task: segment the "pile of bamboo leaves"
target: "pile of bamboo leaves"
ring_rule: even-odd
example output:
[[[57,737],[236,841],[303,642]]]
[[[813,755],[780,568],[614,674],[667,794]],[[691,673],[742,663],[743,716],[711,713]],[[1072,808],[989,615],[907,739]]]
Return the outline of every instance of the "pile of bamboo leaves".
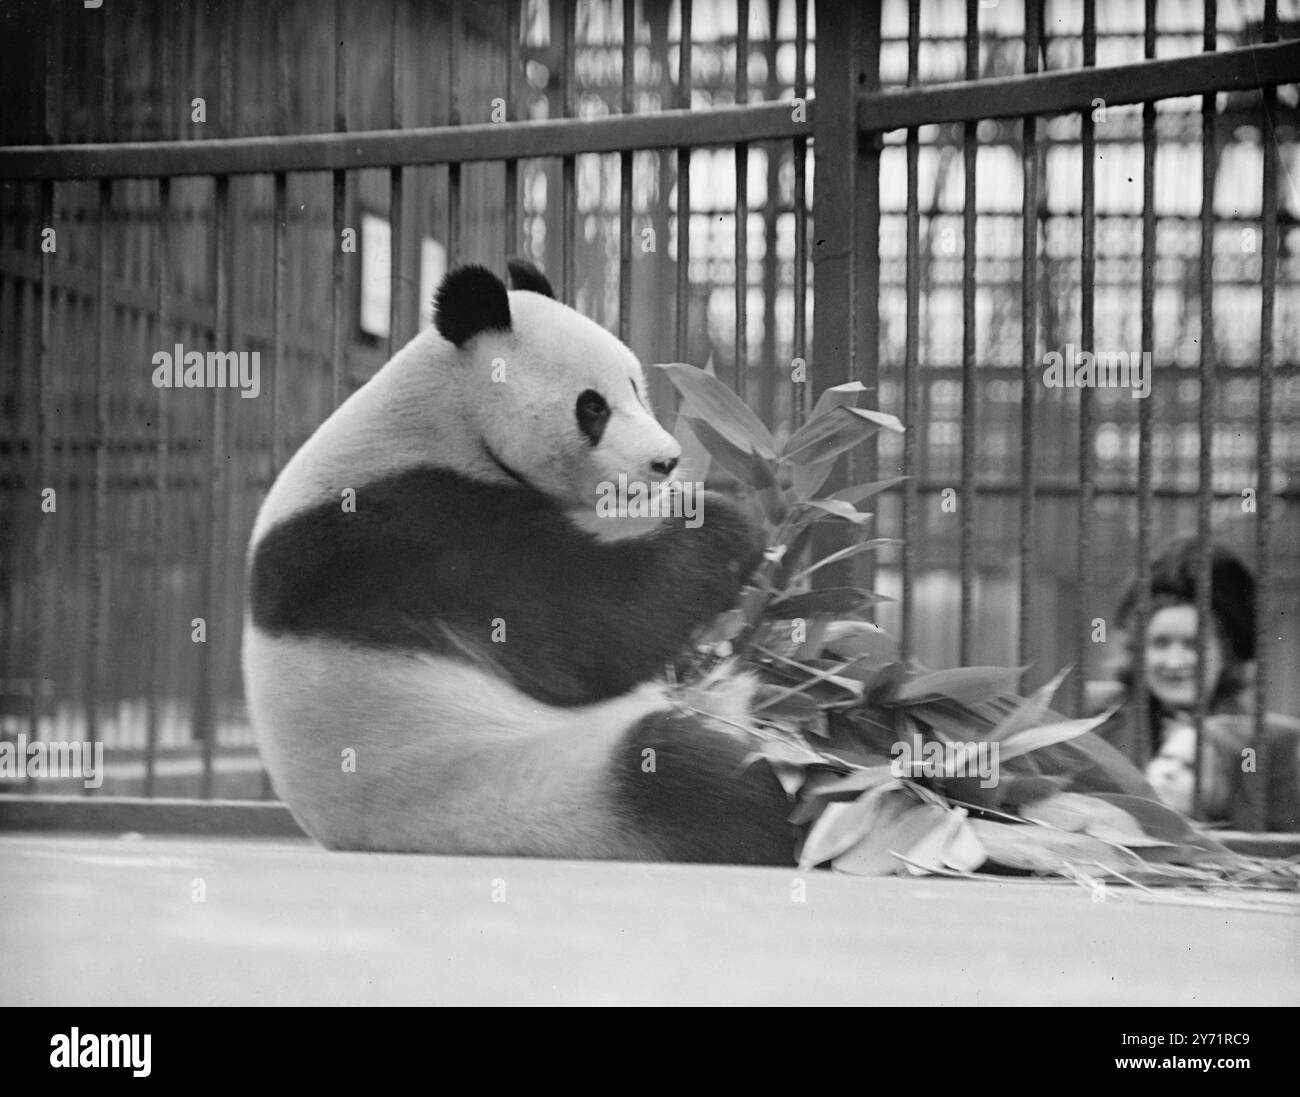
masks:
[[[931,671],[900,659],[896,643],[871,621],[881,596],[858,587],[813,585],[818,570],[897,542],[869,536],[871,498],[901,482],[896,478],[820,493],[838,458],[880,430],[902,432],[904,426],[893,416],[856,406],[864,387],[854,382],[825,391],[804,424],[784,439],[773,434],[741,400],[710,373],[685,364],[661,366],[683,398],[677,424],[687,477],[700,478],[713,461],[738,481],[767,533],[768,552],[737,604],[694,640],[688,672],[674,682],[679,704],[711,717],[750,739],[790,795],[803,838],[797,854],[802,868],[825,865],[853,874],[986,874],[1066,878],[1088,886],[1126,884],[1145,892],[1168,886],[1300,889],[1300,862],[1243,857],[1157,799],[1139,770],[1092,731],[1110,715],[1068,720],[1050,708],[1065,671],[1028,698],[1016,695],[1021,668],[973,667]],[[827,521],[853,526],[852,543],[819,559],[810,559],[815,529]],[[756,683],[741,716],[710,701],[713,694],[733,690],[737,678]]]

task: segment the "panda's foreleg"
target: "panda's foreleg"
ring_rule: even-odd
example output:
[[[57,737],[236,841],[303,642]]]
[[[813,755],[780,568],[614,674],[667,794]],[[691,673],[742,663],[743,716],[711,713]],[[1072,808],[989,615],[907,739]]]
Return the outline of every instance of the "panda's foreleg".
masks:
[[[788,820],[793,807],[766,761],[753,758],[754,743],[718,730],[693,715],[672,711],[652,713],[625,731],[612,759],[611,774],[618,811],[633,834],[649,839],[659,855],[668,860],[747,864],[794,865],[797,830]]]

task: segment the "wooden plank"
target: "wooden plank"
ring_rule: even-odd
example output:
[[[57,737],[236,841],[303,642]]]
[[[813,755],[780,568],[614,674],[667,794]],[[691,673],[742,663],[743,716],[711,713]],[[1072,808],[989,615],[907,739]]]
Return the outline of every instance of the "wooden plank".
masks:
[[[0,830],[147,834],[177,836],[212,835],[251,838],[306,838],[284,803],[212,799],[202,800],[162,797],[96,797],[0,794]]]
[[[293,137],[275,136],[195,141],[99,143],[56,146],[16,146],[0,149],[0,180],[54,180],[318,171],[569,156],[639,149],[675,149],[807,136],[815,117],[814,102],[807,102],[808,123],[793,120],[788,102],[700,111],[672,110],[646,114],[585,119],[557,119],[357,133],[324,133]]]
[[[1226,50],[1214,53],[1096,68],[1086,68],[984,80],[973,85],[965,81],[859,94],[857,104],[859,128],[868,132],[881,132],[914,125],[1091,110],[1093,98],[1103,98],[1109,107],[1153,100],[1251,88],[1294,82],[1300,69],[1300,39],[1288,42]]]

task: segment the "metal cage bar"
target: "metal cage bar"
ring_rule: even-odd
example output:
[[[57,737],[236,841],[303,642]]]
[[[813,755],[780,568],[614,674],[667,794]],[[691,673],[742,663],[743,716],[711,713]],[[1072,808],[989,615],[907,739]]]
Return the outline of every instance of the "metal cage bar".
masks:
[[[1088,656],[1093,630],[1088,611],[1088,600],[1091,589],[1093,538],[1092,522],[1095,497],[1095,464],[1093,451],[1094,409],[1091,389],[1083,386],[1079,391],[1079,490],[1077,504],[1077,519],[1079,536],[1077,592],[1075,602],[1075,660],[1074,703],[1076,713],[1083,715],[1086,705]],[[1081,166],[1080,345],[1085,351],[1094,352],[1096,249],[1096,141],[1095,122],[1091,109],[1081,111]],[[1086,68],[1096,65],[1096,0],[1085,0],[1083,15],[1083,63]]]
[[[517,111],[517,74],[520,63],[521,8],[522,0],[504,0],[507,44],[506,94],[507,120],[513,119]],[[504,163],[505,216],[504,221],[504,250],[507,257],[523,252],[519,226],[519,182],[518,177],[519,163],[517,159],[509,158]]]
[[[802,423],[810,411],[810,380],[806,377],[807,355],[807,283],[808,251],[807,166],[807,138],[797,135],[793,140],[794,265],[794,304],[792,342],[793,356],[804,369],[804,377],[795,380],[793,368],[791,385],[792,431]],[[795,0],[796,37],[795,96],[801,106],[807,108],[807,83],[806,56],[808,45],[808,0]]]
[[[629,342],[631,326],[631,272],[633,221],[633,182],[634,152],[625,149],[620,155],[619,254],[618,282],[619,286],[618,329],[619,339]],[[636,33],[635,0],[622,0],[622,57],[621,108],[624,115],[634,114]]]
[[[689,353],[690,298],[691,190],[690,184],[691,152],[689,145],[677,149],[676,164],[677,187],[676,202],[677,262],[676,281],[675,354],[679,361],[686,361]],[[690,112],[692,95],[692,0],[681,0],[678,69],[678,106],[682,112]]]
[[[404,276],[404,240],[403,195],[404,167],[396,164],[389,171],[389,211],[390,233],[389,290],[389,329],[386,345],[389,358],[406,340],[403,325],[405,288],[408,284]],[[401,13],[406,9],[398,0],[393,0],[391,11],[390,43],[391,47],[391,95],[390,114],[391,128],[399,131],[404,124],[403,79],[404,67],[400,46],[405,37],[401,33]]]
[[[1279,246],[1278,218],[1277,87],[1268,87],[1263,90],[1262,155],[1260,375],[1258,395],[1256,569],[1257,574],[1256,663],[1253,740],[1257,761],[1255,780],[1259,793],[1251,799],[1250,829],[1262,829],[1271,824],[1266,814],[1270,761],[1265,722],[1271,662],[1269,652],[1272,636],[1268,608],[1271,604],[1272,568],[1269,550],[1273,512],[1273,438],[1274,413],[1276,280]],[[1266,0],[1263,28],[1265,43],[1275,41],[1278,33],[1277,0]]]
[[[107,538],[108,500],[108,433],[110,417],[108,352],[111,309],[109,286],[111,275],[110,250],[111,219],[113,210],[113,183],[109,180],[100,180],[98,188],[97,225],[98,242],[97,273],[95,388],[93,443],[94,457],[94,491],[91,518],[90,630],[86,662],[86,737],[92,742],[98,739],[100,695],[102,684],[102,655],[105,643],[108,554]]]
[[[904,370],[902,385],[904,422],[910,426],[919,423],[920,388],[919,355],[921,295],[920,282],[921,251],[918,165],[919,155],[919,129],[914,126],[908,128],[906,138],[906,318]],[[905,662],[913,653],[912,617],[917,548],[918,504],[916,481],[916,429],[910,429],[903,435],[903,474],[906,478],[902,495],[901,605],[900,654]],[[919,80],[920,0],[908,0],[907,84],[914,87]]]
[[[977,181],[978,131],[976,122],[968,120],[963,125],[963,240],[961,430],[962,444],[960,482],[960,505],[961,517],[959,553],[960,593],[958,654],[961,665],[969,664],[973,647],[974,625],[974,598],[976,578],[976,524],[977,506],[976,485],[978,398],[976,310],[978,259]],[[979,0],[966,0],[966,48],[965,71],[968,82],[978,80],[980,70]]]
[[[344,344],[343,315],[346,280],[345,254],[342,249],[342,240],[346,225],[347,195],[347,175],[344,170],[334,169],[332,177],[333,226],[332,253],[331,344],[331,369],[332,405],[337,406],[341,402],[343,394]],[[334,36],[336,43],[334,74],[334,126],[337,133],[347,133],[347,69],[343,43],[345,31],[344,0],[334,0]]]
[[[576,156],[569,152],[562,157],[561,252],[561,298],[566,304],[573,305],[575,301],[576,177]],[[574,118],[576,31],[576,16],[573,4],[563,3],[563,56],[561,90],[563,119]]]
[[[161,571],[166,556],[169,450],[169,428],[165,388],[156,389],[154,412],[156,424],[151,542],[151,557],[156,570]],[[165,621],[163,597],[157,595],[150,604],[150,674],[151,688],[146,717],[146,738],[144,762],[143,795],[150,796],[154,794],[160,725],[159,701],[161,686],[159,647],[163,640]],[[158,276],[155,329],[159,346],[166,346],[172,325],[171,282],[171,179],[157,179],[158,203],[158,231],[156,239],[156,260]]]
[[[1154,516],[1152,453],[1152,412],[1149,399],[1138,401],[1137,535],[1136,544],[1139,595],[1133,633],[1138,639],[1139,651],[1149,622],[1151,609],[1152,543]],[[1154,310],[1157,219],[1155,205],[1156,144],[1155,139],[1156,115],[1154,101],[1146,101],[1143,106],[1142,127],[1143,168],[1142,217],[1141,333],[1142,354],[1154,357]],[[1145,0],[1144,53],[1147,59],[1154,59],[1156,51],[1157,0]],[[1150,707],[1143,702],[1135,705],[1139,750],[1143,756],[1151,746]],[[1134,660],[1134,696],[1139,699],[1147,697],[1146,660],[1140,656]]]
[[[747,142],[737,142],[734,148],[736,207],[734,231],[735,267],[734,283],[735,309],[734,344],[735,350],[735,390],[742,400],[749,400],[748,339],[748,224],[749,215],[748,192],[749,146]],[[735,103],[741,107],[749,101],[748,65],[749,51],[749,0],[737,0],[736,75]]]
[[[1037,357],[1039,285],[1038,280],[1038,228],[1039,172],[1036,114],[1027,114],[1022,117],[1022,345],[1020,468],[1019,512],[1021,525],[1019,541],[1017,659],[1022,668],[1030,662],[1035,548],[1035,414],[1039,363]],[[1024,65],[1026,74],[1037,73],[1042,45],[1042,0],[1025,0]]]
[[[1198,548],[1196,594],[1197,615],[1196,656],[1198,672],[1195,723],[1197,744],[1193,780],[1193,802],[1199,806],[1203,795],[1204,776],[1203,757],[1205,723],[1211,698],[1206,675],[1206,654],[1212,633],[1212,563],[1213,419],[1216,366],[1213,295],[1213,264],[1215,229],[1214,206],[1217,155],[1216,148],[1216,125],[1217,93],[1203,96],[1201,116],[1202,146],[1201,169],[1202,195],[1200,215],[1199,297],[1200,318],[1198,424],[1200,447],[1198,470],[1197,512]],[[1213,53],[1217,46],[1217,0],[1205,0],[1203,11],[1203,51]]]
[[[454,128],[461,124],[461,83],[460,60],[463,12],[461,0],[451,0],[449,12],[450,28],[448,51],[448,112],[447,125]],[[461,216],[462,182],[461,163],[453,160],[447,163],[448,206],[447,210],[446,249],[448,270],[460,261],[462,249],[461,238]]]

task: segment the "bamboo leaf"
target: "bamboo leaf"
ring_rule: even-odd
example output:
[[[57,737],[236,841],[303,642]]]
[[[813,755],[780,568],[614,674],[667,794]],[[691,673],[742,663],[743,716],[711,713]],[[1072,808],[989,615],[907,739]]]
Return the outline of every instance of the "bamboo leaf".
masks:
[[[826,388],[819,397],[809,416],[808,421],[814,419],[836,407],[855,404],[859,394],[870,391],[867,387],[857,380]]]
[[[699,368],[685,363],[667,363],[656,366],[666,373],[683,398],[731,442],[742,450],[754,451],[766,458],[775,459],[777,451],[775,439],[758,417],[738,396],[717,379]]]
[[[942,696],[961,702],[981,701],[990,696],[1014,692],[1020,673],[1019,669],[999,667],[967,667],[930,672],[919,675],[908,682],[898,691],[897,698],[901,702],[928,701]]]
[[[860,588],[844,587],[829,587],[777,600],[768,607],[768,616],[780,619],[790,619],[810,616],[817,613],[835,613],[848,614],[856,612],[864,607],[888,601],[886,597]]]
[[[1137,820],[1145,833],[1164,842],[1198,847],[1219,852],[1227,852],[1227,848],[1209,834],[1195,828],[1186,818],[1176,811],[1157,801],[1137,796],[1099,792],[1092,795],[1120,808]]]
[[[779,455],[780,462],[798,465],[813,465],[831,461],[877,433],[885,425],[858,414],[861,409],[846,407],[835,407],[828,412],[809,420],[792,435]]]
[[[862,621],[837,621],[827,629],[826,651],[843,659],[855,659],[866,657],[874,661],[892,661],[897,658],[898,644],[892,636],[873,623]]]
[[[800,690],[776,690],[770,686],[762,686],[759,691],[754,711],[765,716],[778,715],[797,720],[812,719],[819,715],[820,711],[818,704]]]
[[[1018,702],[1015,709],[988,734],[990,739],[1002,740],[1019,731],[1040,724],[1050,711],[1050,705],[1061,683],[1068,674],[1071,668],[1065,668],[1030,697]]]
[[[1090,731],[1108,718],[1108,714],[1104,713],[1094,718],[1067,720],[1021,731],[1003,740],[1000,751],[1000,760],[1004,762],[1024,754],[1078,737]]]
[[[902,788],[899,782],[892,780],[869,790],[856,800],[848,803],[829,803],[809,832],[800,855],[800,869],[805,870],[833,859],[854,846],[873,828],[880,816],[884,796],[892,789]]]
[[[884,428],[897,433],[905,433],[905,428],[901,421],[894,415],[869,409],[862,409],[854,407],[845,407],[844,410],[880,428]]]
[[[1061,792],[1022,807],[1019,814],[1024,818],[1068,831],[1083,832],[1105,841],[1115,842],[1130,847],[1148,847],[1172,844],[1148,835],[1133,816],[1118,806],[1097,797],[1077,793]]]
[[[793,484],[796,496],[799,500],[804,501],[811,499],[823,485],[834,469],[835,459],[813,464],[800,464],[794,466]]]
[[[877,538],[867,540],[832,553],[799,572],[790,579],[791,584],[806,578],[823,567],[890,544],[902,544],[898,539],[886,538]]]
[[[674,426],[673,435],[681,447],[682,452],[679,462],[679,469],[684,476],[694,481],[706,482],[712,459],[708,450],[695,433],[687,416],[678,413]]]
[[[873,517],[871,513],[858,511],[850,504],[837,500],[805,500],[800,503],[803,507],[858,524],[861,524]],[[815,521],[820,520],[818,516],[814,515],[802,520],[806,521]]]
[[[833,492],[828,498],[847,502],[855,506],[865,500],[883,492],[906,481],[909,477],[903,476],[856,485]]]
[[[688,422],[701,443],[718,463],[739,480],[755,489],[763,489],[775,486],[775,465],[756,453],[737,446],[708,422],[698,417],[686,415],[684,419]]]
[[[816,615],[810,623],[804,641],[794,653],[793,658],[798,661],[814,658],[820,655],[823,649],[825,635],[831,622],[826,615]]]
[[[809,794],[816,796],[835,796],[847,793],[859,794],[885,783],[896,780],[889,765],[876,765],[854,770],[848,774],[819,783]]]
[[[856,875],[896,875],[906,871],[895,853],[917,859],[922,863],[941,865],[941,853],[948,824],[948,811],[933,804],[919,802],[905,789],[883,794],[874,825],[858,842],[835,858],[833,863],[836,870]]]
[[[987,852],[990,860],[1004,866],[1045,874],[1064,874],[1069,863],[1099,864],[1107,868],[1123,872],[1141,863],[1137,856],[1086,834],[1072,833],[1034,825],[1019,825],[972,819],[968,824]]]

